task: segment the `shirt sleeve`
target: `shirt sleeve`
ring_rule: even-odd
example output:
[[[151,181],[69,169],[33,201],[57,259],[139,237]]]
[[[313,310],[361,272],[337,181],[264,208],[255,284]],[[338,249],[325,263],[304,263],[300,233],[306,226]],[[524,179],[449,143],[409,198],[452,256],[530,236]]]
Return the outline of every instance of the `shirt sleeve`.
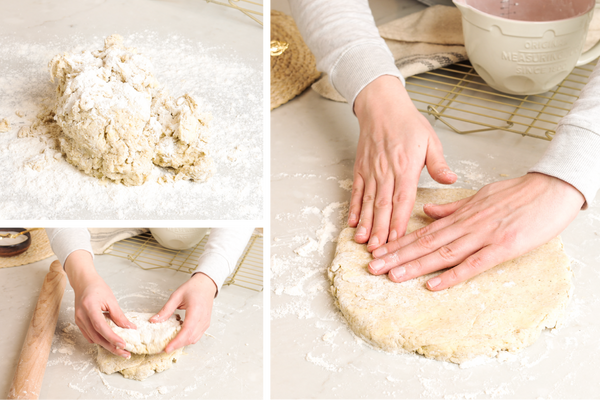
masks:
[[[242,254],[252,234],[254,228],[212,228],[203,253],[199,259],[198,266],[193,274],[200,272],[211,278],[216,283],[218,294],[225,280],[234,270],[238,261]]]
[[[397,76],[405,84],[404,79],[395,65],[393,55],[379,34],[367,0],[295,0],[290,2],[291,11],[304,40],[317,59],[317,69],[328,74],[332,86],[353,106],[356,97],[363,88],[375,79],[384,75]]]
[[[568,114],[560,120],[556,130],[556,134],[540,161],[531,168],[528,172],[538,172],[558,178],[570,184],[580,191],[585,198],[584,209],[591,203],[600,187],[600,62],[595,68],[577,100]]]
[[[93,258],[94,256],[91,245],[91,237],[89,231],[85,228],[46,228],[46,232],[53,251],[64,269],[65,262],[69,255],[76,250],[84,250],[89,252]]]

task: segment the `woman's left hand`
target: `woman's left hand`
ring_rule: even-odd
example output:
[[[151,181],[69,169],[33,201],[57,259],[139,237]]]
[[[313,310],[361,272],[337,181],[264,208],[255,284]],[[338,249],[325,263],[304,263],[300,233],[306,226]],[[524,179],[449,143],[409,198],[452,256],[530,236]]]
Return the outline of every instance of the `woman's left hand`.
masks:
[[[177,289],[171,296],[163,308],[154,316],[149,320],[153,323],[164,322],[173,314],[176,309],[186,310],[186,313],[182,328],[177,335],[165,348],[165,353],[170,353],[177,349],[190,344],[195,344],[203,335],[210,325],[211,314],[214,298],[217,291],[216,284],[206,275],[202,273],[197,273]]]
[[[484,187],[474,195],[456,202],[442,205],[424,205],[424,212],[437,221],[385,245],[373,251],[374,260],[369,263],[368,272],[377,275],[387,274],[392,281],[401,282],[446,268],[454,267],[427,281],[427,288],[436,291],[445,289],[467,280],[503,262],[517,257],[549,241],[561,233],[576,216],[585,201],[583,195],[571,185],[557,178],[538,173],[530,173],[522,177],[493,183]]]

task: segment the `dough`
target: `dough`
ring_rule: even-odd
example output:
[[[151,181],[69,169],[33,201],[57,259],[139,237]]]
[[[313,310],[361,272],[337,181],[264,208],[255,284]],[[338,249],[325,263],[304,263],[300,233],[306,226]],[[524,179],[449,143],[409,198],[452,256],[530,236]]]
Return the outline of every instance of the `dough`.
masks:
[[[11,127],[11,125],[8,119],[6,118],[2,119],[0,119],[0,133],[4,133],[10,131]]]
[[[425,282],[439,273],[434,273],[402,283],[393,283],[386,275],[374,276],[367,272],[368,262],[372,259],[365,246],[356,243],[353,239],[355,229],[347,228],[340,233],[335,257],[328,272],[331,283],[331,290],[337,305],[355,333],[372,345],[391,353],[414,352],[433,359],[460,363],[481,356],[495,356],[500,351],[516,352],[533,343],[544,328],[555,328],[563,316],[572,288],[570,263],[564,252],[560,238],[556,238],[523,256],[501,264],[461,284],[440,292],[431,292],[425,288]],[[421,210],[424,203],[447,203],[472,195],[474,191],[459,189],[419,189],[408,228],[409,233],[434,221]]]
[[[119,372],[127,379],[144,380],[155,373],[169,369],[182,353],[183,348],[178,349],[169,354],[163,352],[164,348],[177,334],[181,328],[182,322],[179,315],[173,314],[167,321],[160,323],[150,323],[149,320],[155,313],[148,313],[129,312],[125,314],[128,319],[137,326],[137,329],[125,329],[117,326],[107,317],[107,321],[114,332],[125,341],[126,345],[125,349],[132,353],[130,359],[126,359],[114,355],[98,345],[97,363],[101,372],[108,374]]]
[[[173,363],[177,362],[183,351],[182,347],[169,354],[163,353],[152,355],[146,355],[144,362],[134,367],[126,368],[120,371],[119,371],[125,378],[137,380],[141,381],[154,374],[171,368]]]
[[[133,368],[143,363],[147,355],[139,354],[134,354],[132,353],[129,359],[114,355],[99,345],[97,345],[97,361],[100,371],[106,374],[111,374],[127,368]]]
[[[136,325],[137,329],[126,329],[119,327],[111,320],[107,316],[107,321],[114,332],[125,341],[126,345],[125,349],[131,353],[140,354],[156,354],[162,352],[166,346],[177,334],[181,328],[182,322],[179,315],[174,314],[164,322],[160,323],[150,323],[149,320],[155,313],[145,313],[129,312],[125,314],[128,319]]]
[[[97,361],[100,371],[106,374],[111,374],[115,372],[120,372],[125,378],[142,381],[155,373],[164,371],[171,368],[172,364],[176,362],[183,351],[183,347],[169,354],[164,353],[149,355],[132,354],[131,359],[125,359],[119,356],[114,355],[100,346],[97,346],[98,352],[97,357]]]
[[[52,81],[58,82],[55,109],[51,111],[60,129],[58,140],[61,151],[67,160],[86,174],[99,178],[109,179],[129,186],[143,184],[151,174],[154,165],[173,169],[175,174],[162,180],[186,180],[205,181],[214,173],[214,164],[208,150],[208,124],[212,117],[208,114],[201,112],[195,99],[187,94],[174,100],[158,83],[153,75],[151,61],[133,48],[124,48],[122,36],[112,35],[106,39],[103,50],[86,51],[76,54],[67,53],[54,57],[49,64]]]

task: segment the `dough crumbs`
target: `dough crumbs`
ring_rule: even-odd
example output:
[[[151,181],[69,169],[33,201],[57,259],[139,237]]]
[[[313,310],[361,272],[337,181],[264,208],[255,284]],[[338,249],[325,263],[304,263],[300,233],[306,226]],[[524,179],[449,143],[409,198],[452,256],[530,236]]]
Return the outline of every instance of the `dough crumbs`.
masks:
[[[347,179],[343,180],[339,180],[338,183],[340,187],[341,188],[347,191],[351,191],[352,190],[353,180],[351,179]]]
[[[208,147],[210,114],[201,111],[196,100],[188,94],[175,99],[169,95],[167,90],[159,85],[153,74],[151,61],[135,49],[125,47],[121,36],[115,34],[106,38],[103,50],[86,50],[78,54],[65,53],[54,57],[49,64],[51,80],[57,83],[55,103],[40,113],[31,128],[19,131],[19,137],[44,136],[48,148],[61,153],[67,161],[88,175],[104,180],[108,179],[129,186],[143,185],[150,176],[154,165],[165,168],[172,172],[159,178],[163,182],[186,180],[205,182],[215,173],[215,166]],[[51,153],[49,157],[44,156],[44,162],[59,159]],[[41,168],[41,164],[34,160],[32,168]]]
[[[11,127],[11,125],[8,119],[7,118],[3,118],[5,119],[0,120],[0,133],[4,133],[10,131]]]

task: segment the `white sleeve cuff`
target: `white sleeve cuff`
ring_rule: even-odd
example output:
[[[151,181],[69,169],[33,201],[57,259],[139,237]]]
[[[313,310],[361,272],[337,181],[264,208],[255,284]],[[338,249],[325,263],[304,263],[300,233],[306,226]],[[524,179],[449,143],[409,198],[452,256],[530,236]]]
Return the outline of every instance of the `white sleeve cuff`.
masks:
[[[234,271],[239,259],[247,245],[254,229],[251,227],[239,227],[235,228],[212,228],[205,246],[204,253],[200,256],[197,269],[193,273],[202,272],[213,280],[217,287],[217,295],[220,290],[227,277]]]
[[[393,57],[388,48],[382,48],[381,46],[368,43],[363,43],[347,50],[339,59],[331,70],[330,79],[332,85],[348,102],[353,108],[356,97],[361,90],[370,83],[377,78],[384,75],[389,75],[398,77],[405,86],[405,81],[395,64]]]
[[[71,253],[77,250],[84,250],[89,252],[94,259],[94,256],[90,240],[91,239],[89,231],[85,228],[46,228],[46,232],[48,236],[52,249],[64,269],[66,259]]]
[[[600,135],[581,127],[561,123],[556,130],[556,134],[541,160],[532,167],[528,172],[538,172],[558,178],[572,185],[582,193],[586,201],[582,209],[586,209],[593,200],[600,186]]]
[[[227,277],[229,276],[229,265],[227,259],[222,255],[215,253],[208,254],[202,254],[199,265],[193,274],[200,272],[206,275],[213,280],[217,287],[217,295],[220,290]]]

